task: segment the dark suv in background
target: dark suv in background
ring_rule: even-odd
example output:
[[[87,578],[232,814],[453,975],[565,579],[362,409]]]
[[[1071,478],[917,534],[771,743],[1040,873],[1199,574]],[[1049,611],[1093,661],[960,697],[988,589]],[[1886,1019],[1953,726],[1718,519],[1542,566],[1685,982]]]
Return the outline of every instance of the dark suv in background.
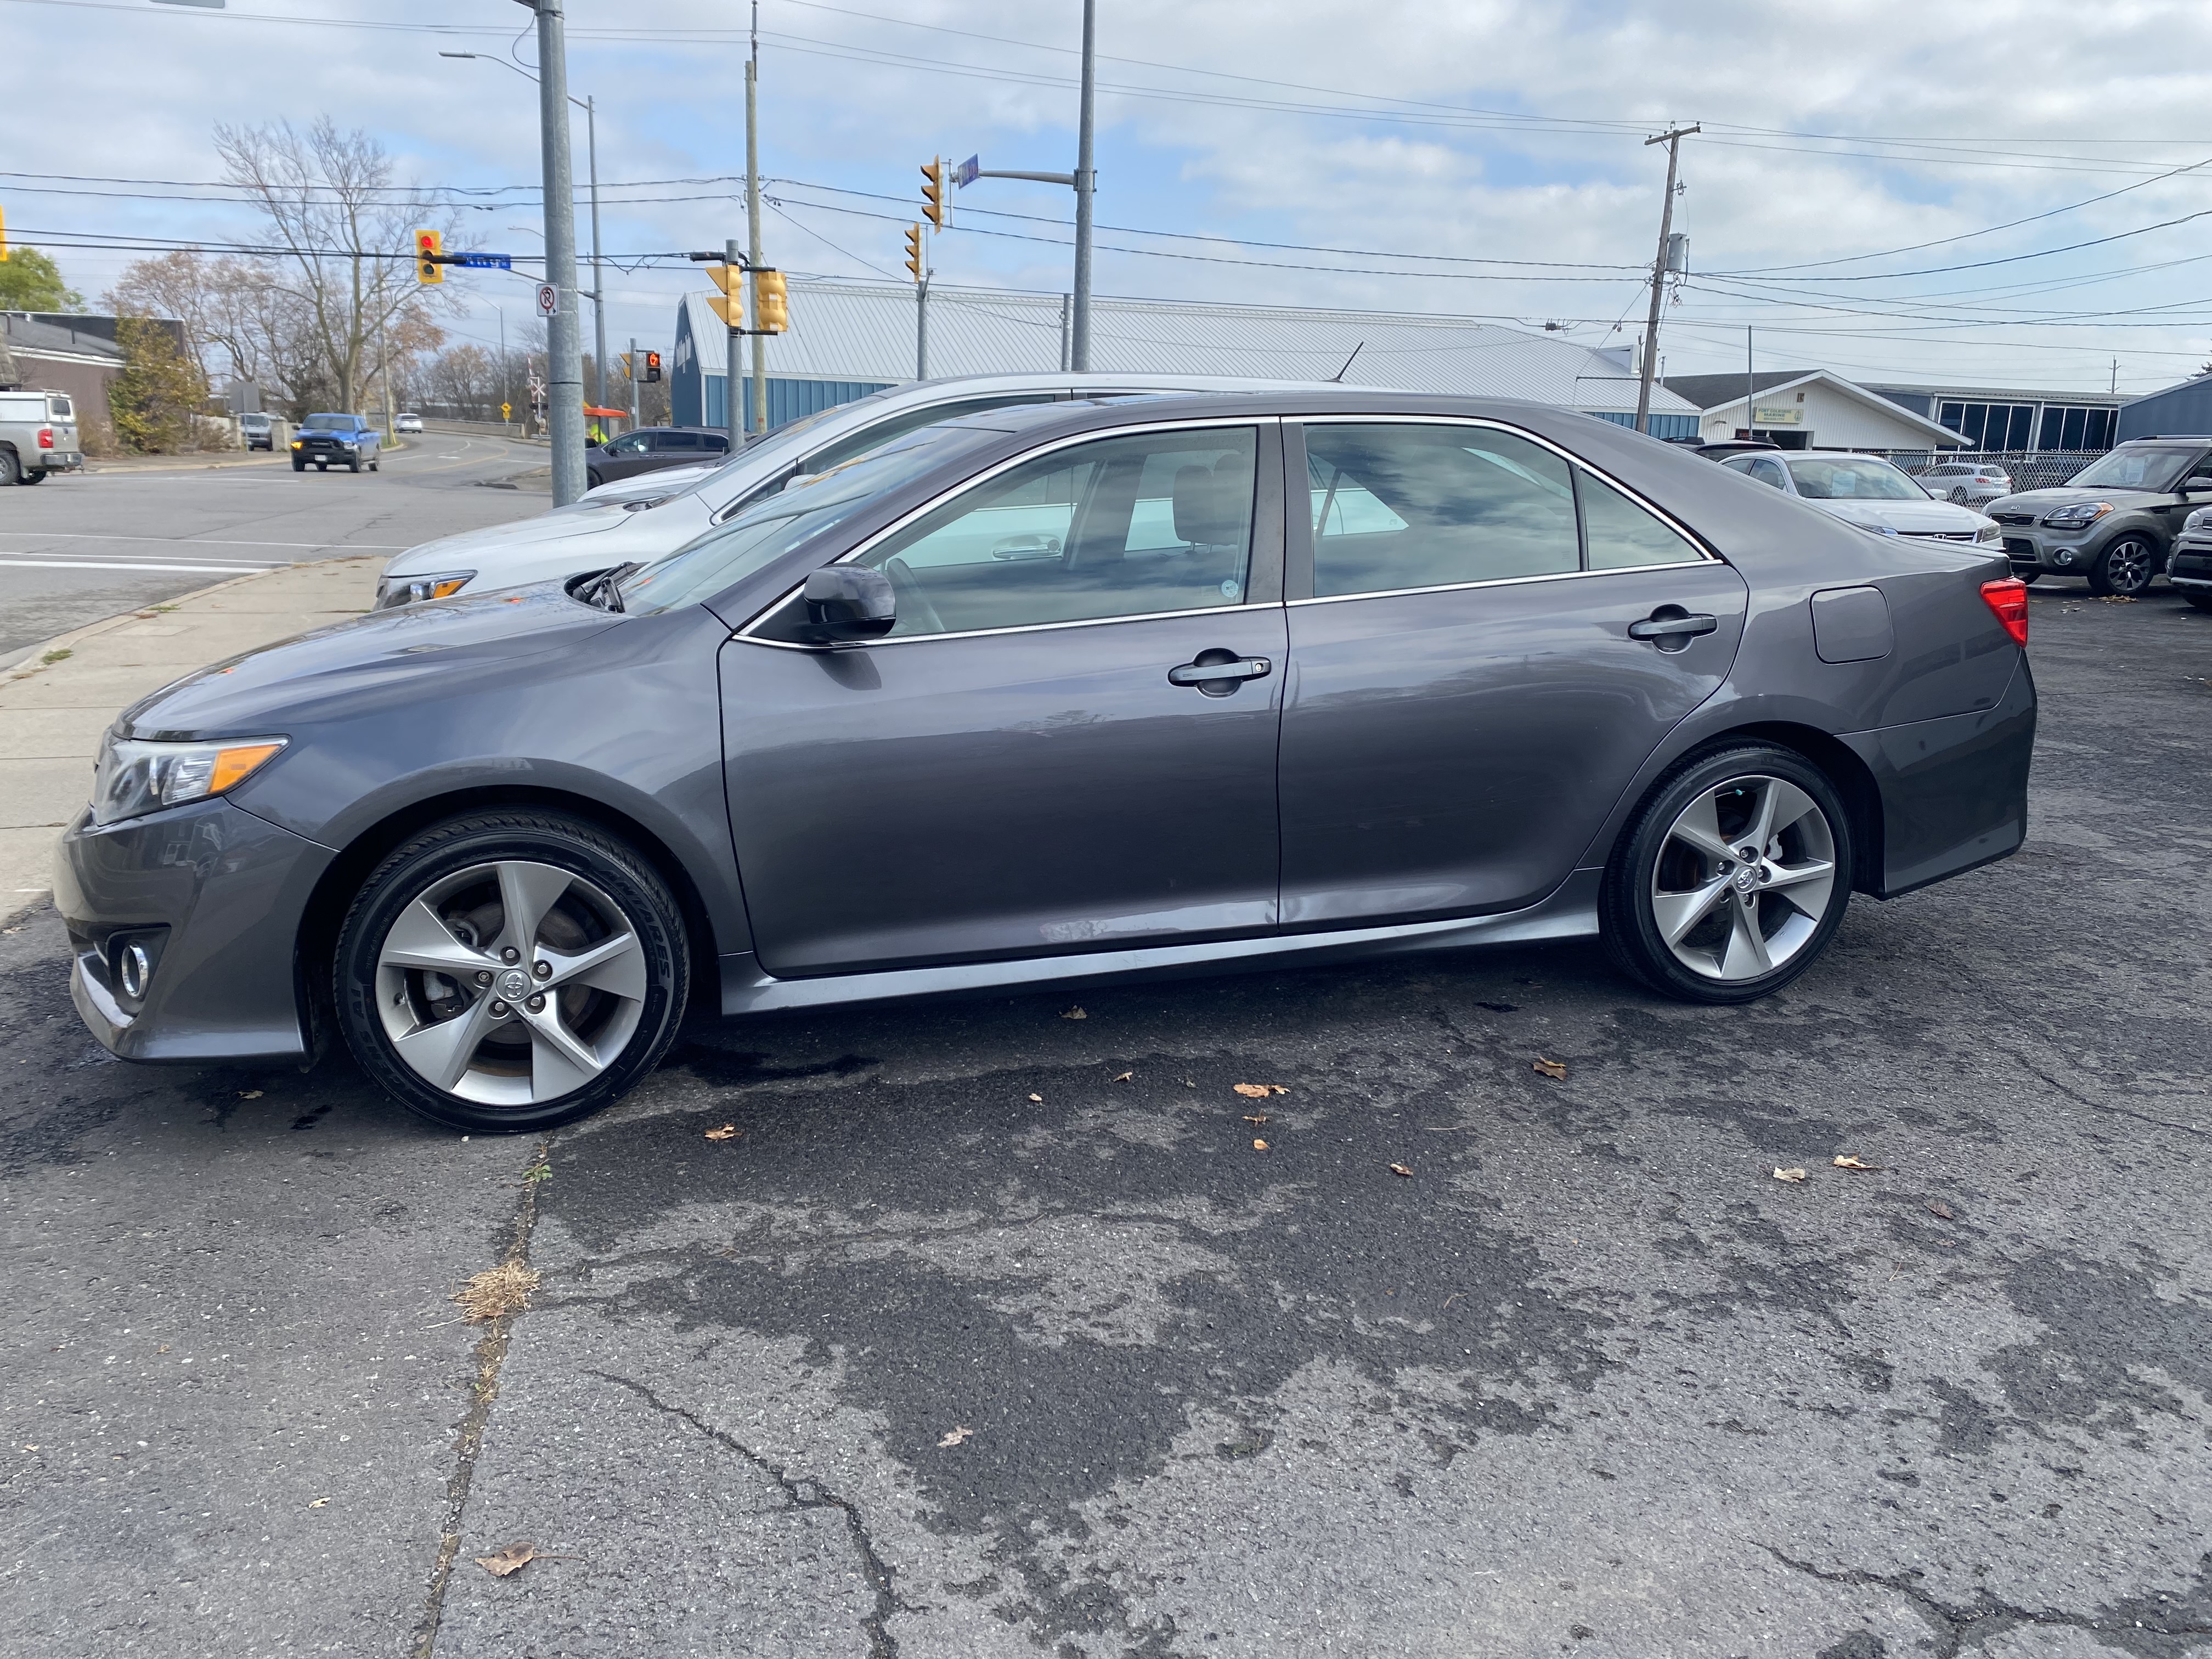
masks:
[[[728,434],[714,428],[642,428],[586,449],[586,484],[591,487],[669,467],[718,464],[728,455]]]
[[[2002,496],[1982,509],[1997,522],[2014,574],[2031,583],[2045,575],[2079,576],[2099,596],[2136,597],[2166,568],[2178,536],[2194,509],[2212,503],[2212,436],[2135,439],[2121,444],[2061,486]]]

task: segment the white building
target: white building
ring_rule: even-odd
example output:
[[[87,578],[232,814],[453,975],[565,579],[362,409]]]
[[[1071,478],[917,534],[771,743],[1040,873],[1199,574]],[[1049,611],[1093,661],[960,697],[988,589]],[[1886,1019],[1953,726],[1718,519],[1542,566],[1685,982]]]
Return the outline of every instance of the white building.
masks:
[[[1745,374],[1668,375],[1665,386],[1698,408],[1699,434],[1706,442],[1755,435],[1785,447],[1905,453],[1972,447],[1965,435],[1829,370],[1765,371],[1749,377],[1751,391],[1747,399]]]

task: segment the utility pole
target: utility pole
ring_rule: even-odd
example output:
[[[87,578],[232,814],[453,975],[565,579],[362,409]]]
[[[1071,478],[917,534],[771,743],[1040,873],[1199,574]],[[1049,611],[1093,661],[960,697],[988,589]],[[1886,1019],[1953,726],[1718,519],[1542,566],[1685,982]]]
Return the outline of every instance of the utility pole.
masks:
[[[599,213],[599,197],[596,159],[595,98],[586,99],[590,182],[590,190],[594,291],[592,295],[595,325],[594,403],[605,404],[605,365],[607,357]]]
[[[506,420],[512,405],[512,390],[505,332],[503,307],[495,304],[495,310],[499,319],[500,336],[500,374],[501,388],[502,422]]]
[[[639,386],[642,375],[642,365],[635,337],[631,337],[629,357],[630,422],[631,429],[635,430],[641,423],[640,416],[641,405]]]
[[[726,424],[729,454],[735,455],[743,444],[744,418],[742,414],[739,345],[744,331],[742,293],[730,294],[729,316],[726,319]],[[744,264],[738,244],[733,238],[725,242],[724,267],[734,276]]]
[[[1075,174],[1076,215],[1073,314],[1071,335],[1071,368],[1078,372],[1090,370],[1093,203],[1096,186],[1093,141],[1095,89],[1095,0],[1084,0],[1082,33],[1078,156]]]
[[[1754,377],[1753,364],[1753,327],[1747,325],[1746,392],[1746,417],[1745,437],[1748,440],[1755,438],[1755,425],[1753,418]]]
[[[563,0],[520,0],[534,12],[538,28],[546,280],[556,294],[555,309],[548,320],[549,361],[546,378],[553,503],[557,508],[578,500],[586,489],[580,328],[575,250],[573,175],[567,104]]]
[[[1668,173],[1657,250],[1653,268],[1651,296],[1641,368],[1635,430],[1649,434],[1650,407],[1667,266],[1673,203],[1676,192],[1680,139],[1702,131],[1698,123],[1647,139],[1646,146],[1665,143],[1668,149]]]
[[[750,53],[745,70],[745,122],[749,265],[757,273],[763,263],[757,127],[758,0],[752,0]],[[764,332],[761,314],[758,277],[755,274],[748,283],[751,302],[751,431],[757,434],[766,431],[768,404],[765,378]],[[737,441],[733,432],[731,447],[734,453]]]
[[[380,297],[378,308],[377,333],[379,360],[379,377],[381,385],[385,434],[385,441],[388,446],[396,443],[393,429],[393,400],[389,374],[389,361],[386,341],[386,320]]]

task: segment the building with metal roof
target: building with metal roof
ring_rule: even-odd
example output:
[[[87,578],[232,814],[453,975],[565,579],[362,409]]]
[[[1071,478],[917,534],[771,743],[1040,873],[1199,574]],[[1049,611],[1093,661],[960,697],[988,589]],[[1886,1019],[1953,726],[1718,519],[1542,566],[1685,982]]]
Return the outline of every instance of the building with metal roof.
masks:
[[[1322,380],[1383,389],[1526,399],[1565,407],[1632,426],[1638,388],[1627,349],[1600,349],[1472,319],[1434,315],[1097,298],[1091,311],[1092,367],[1094,370]],[[766,343],[769,426],[916,378],[916,293],[911,286],[791,279],[789,331]],[[933,377],[1011,372],[1050,373],[1066,367],[1070,318],[1066,296],[933,285],[928,298],[928,374]],[[678,424],[725,425],[727,332],[705,293],[680,301],[670,374],[673,418]],[[1659,438],[1695,438],[1699,427],[1697,405],[1654,384],[1651,430]]]

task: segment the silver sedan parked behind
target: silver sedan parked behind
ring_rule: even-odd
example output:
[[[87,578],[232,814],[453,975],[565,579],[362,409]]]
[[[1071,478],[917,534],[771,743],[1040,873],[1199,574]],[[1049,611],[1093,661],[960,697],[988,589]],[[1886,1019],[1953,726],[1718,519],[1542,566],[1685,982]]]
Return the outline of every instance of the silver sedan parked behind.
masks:
[[[1338,390],[1011,406],[927,427],[752,503],[672,556],[520,590],[380,611],[218,665],[142,699],[106,735],[92,802],[65,833],[57,884],[77,1011],[106,1047],[133,1060],[301,1063],[333,1029],[398,1100],[456,1128],[533,1131],[604,1106],[656,1064],[691,1002],[728,1017],[914,995],[1593,936],[1651,991],[1697,1004],[1745,1003],[1784,987],[1818,960],[1856,890],[1886,898],[2011,854],[2021,842],[2034,720],[2024,586],[1976,545],[1871,536],[1660,442],[1553,406]]]
[[[1928,538],[1961,542],[1996,544],[2000,533],[1994,520],[1971,509],[1932,499],[1925,489],[1883,457],[1845,452],[1804,451],[1735,455],[1721,464],[1727,468],[1805,501],[1846,523],[1876,534]]]

